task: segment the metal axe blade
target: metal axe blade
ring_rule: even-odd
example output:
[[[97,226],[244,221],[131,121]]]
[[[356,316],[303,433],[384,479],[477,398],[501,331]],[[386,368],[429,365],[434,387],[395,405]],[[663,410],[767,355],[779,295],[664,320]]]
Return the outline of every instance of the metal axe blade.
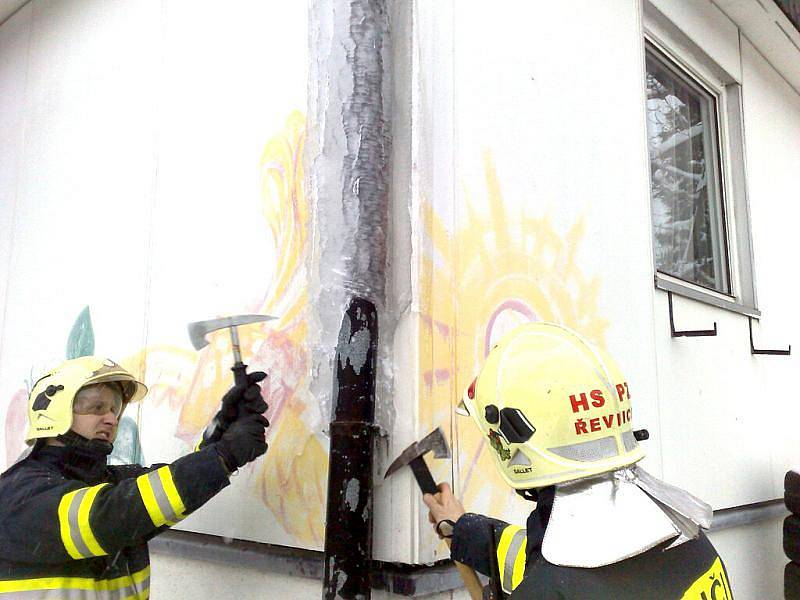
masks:
[[[414,459],[419,458],[428,452],[433,452],[434,458],[448,458],[451,456],[449,447],[440,427],[439,426],[421,440],[412,444],[402,452],[398,458],[389,466],[385,475],[385,479],[401,468],[411,463]]]
[[[188,329],[191,342],[195,349],[199,350],[206,346],[210,342],[205,338],[208,333],[224,328],[236,327],[236,326],[278,319],[274,316],[268,315],[249,314],[251,315],[243,315],[231,316],[214,319],[195,322],[189,324]]]
[[[450,458],[450,450],[441,428],[437,428],[420,441],[416,442],[403,451],[399,457],[391,464],[386,473],[385,478],[406,465],[410,466],[422,493],[437,494],[438,488],[423,457],[427,452],[432,451],[437,458]],[[473,569],[456,561],[456,566],[466,586],[472,600],[480,600],[483,596],[483,586]],[[446,538],[446,544],[450,546],[451,540]]]

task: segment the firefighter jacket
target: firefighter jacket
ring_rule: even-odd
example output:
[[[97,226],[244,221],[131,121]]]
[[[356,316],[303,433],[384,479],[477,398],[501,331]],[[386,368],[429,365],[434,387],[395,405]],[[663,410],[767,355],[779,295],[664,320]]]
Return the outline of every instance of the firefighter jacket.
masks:
[[[593,568],[567,567],[552,564],[543,557],[541,549],[550,514],[554,493],[553,487],[543,489],[536,508],[528,518],[527,527],[523,528],[481,515],[465,513],[454,526],[451,553],[453,560],[461,562],[490,577],[499,577],[503,591],[514,600],[534,599],[544,600],[613,598],[619,600],[733,600],[724,564],[709,540],[703,535],[672,548],[665,542],[635,556],[609,565]]]
[[[44,446],[0,476],[0,598],[30,599],[57,598],[84,599],[145,599],[149,597],[149,558],[147,541],[197,509],[229,483],[227,473],[213,446],[180,458],[173,463],[145,468],[137,465],[105,466],[105,456],[99,466],[74,464],[79,460],[69,447]]]

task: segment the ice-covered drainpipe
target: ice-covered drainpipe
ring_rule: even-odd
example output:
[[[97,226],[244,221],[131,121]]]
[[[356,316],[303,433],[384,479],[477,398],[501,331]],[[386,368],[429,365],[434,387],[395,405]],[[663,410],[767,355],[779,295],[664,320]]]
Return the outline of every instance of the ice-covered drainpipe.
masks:
[[[349,11],[349,17],[338,21],[341,29],[333,31],[333,44],[341,42],[346,50],[345,72],[351,77],[352,90],[342,104],[341,116],[346,147],[342,171],[342,230],[337,233],[347,239],[343,244],[343,284],[346,307],[339,332],[333,368],[333,388],[330,430],[330,453],[325,540],[325,563],[323,595],[325,599],[367,599],[371,597],[370,579],[372,542],[373,456],[375,441],[375,399],[378,344],[378,309],[385,306],[388,213],[389,127],[384,107],[384,92],[389,29],[386,0],[334,0],[334,11]]]

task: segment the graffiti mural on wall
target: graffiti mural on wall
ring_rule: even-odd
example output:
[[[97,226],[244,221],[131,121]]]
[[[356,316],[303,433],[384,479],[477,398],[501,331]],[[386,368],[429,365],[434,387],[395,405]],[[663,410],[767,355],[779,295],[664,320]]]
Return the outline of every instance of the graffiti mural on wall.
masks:
[[[473,378],[491,348],[502,335],[520,323],[542,320],[560,323],[578,331],[602,347],[608,323],[598,314],[597,299],[601,282],[596,278],[587,278],[577,264],[577,254],[584,232],[584,222],[579,217],[565,233],[558,232],[548,216],[532,217],[522,209],[512,212],[505,201],[491,156],[486,154],[483,161],[486,189],[485,196],[477,200],[465,192],[464,213],[457,215],[452,233],[430,202],[424,206],[424,248],[421,273],[420,390],[420,413],[422,426],[442,425],[453,432],[461,494],[469,510],[502,510],[514,496],[495,471],[487,444],[471,421],[454,415],[453,410],[465,388]]]
[[[15,392],[12,396],[6,416],[5,428],[6,452],[6,466],[12,465],[25,448],[24,437],[27,426],[27,401],[29,393],[35,383],[34,378],[42,374],[31,372],[30,376],[23,387]],[[134,419],[126,415],[120,420],[117,439],[108,461],[112,464],[127,464],[136,463],[143,464],[143,455],[139,441],[138,428]],[[67,336],[65,359],[71,359],[94,354],[95,340],[89,305],[80,312]]]
[[[268,458],[241,470],[251,492],[274,514],[276,522],[299,543],[321,545],[327,471],[327,448],[303,416],[310,398],[308,377],[311,370],[308,331],[309,302],[307,272],[309,209],[303,185],[303,152],[306,123],[304,114],[295,111],[287,118],[283,131],[266,143],[260,161],[262,188],[260,208],[276,248],[277,266],[272,282],[265,282],[263,297],[256,305],[242,307],[242,312],[259,312],[279,316],[277,321],[239,329],[241,348],[251,370],[265,370],[270,376],[262,385],[269,407]],[[217,409],[219,400],[232,382],[230,338],[226,335],[214,335],[210,344],[199,353],[185,348],[153,344],[127,357],[118,357],[121,365],[144,378],[150,390],[144,402],[153,407],[165,408],[177,416],[174,436],[191,448]],[[13,395],[5,418],[6,448],[10,463],[24,448],[23,437],[26,425],[26,400],[32,381]],[[125,416],[120,426],[112,462],[144,462],[135,419]],[[88,308],[79,316],[69,335],[67,358],[94,353],[94,334]]]
[[[276,315],[279,319],[270,323],[239,328],[241,350],[251,370],[265,370],[270,376],[261,386],[269,408],[266,415],[271,424],[267,434],[270,447],[267,458],[241,470],[252,493],[266,505],[286,532],[300,543],[320,545],[323,537],[324,490],[327,476],[327,449],[304,418],[309,396],[310,351],[307,344],[309,307],[307,271],[309,208],[303,185],[303,152],[306,122],[303,113],[295,112],[288,117],[284,130],[265,145],[260,162],[262,185],[262,212],[276,249],[277,267],[272,282],[266,285],[262,300],[256,305],[243,307],[242,311]],[[228,335],[213,335],[210,344],[199,353],[168,347],[147,348],[143,352],[151,390],[147,400],[157,405],[165,404],[178,413],[176,436],[192,446],[217,409],[219,400],[231,384],[230,363],[232,354]]]

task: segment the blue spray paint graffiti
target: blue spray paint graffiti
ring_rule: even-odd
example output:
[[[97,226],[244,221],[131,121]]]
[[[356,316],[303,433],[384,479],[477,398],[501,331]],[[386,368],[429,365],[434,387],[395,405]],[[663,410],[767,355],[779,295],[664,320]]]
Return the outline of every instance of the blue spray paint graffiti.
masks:
[[[144,465],[144,458],[139,436],[138,428],[135,420],[128,416],[123,416],[119,424],[113,451],[108,460],[109,464],[129,464],[136,463]],[[95,346],[95,339],[89,306],[86,306],[77,317],[71,329],[67,342],[66,353],[67,359],[71,359],[94,354]]]

